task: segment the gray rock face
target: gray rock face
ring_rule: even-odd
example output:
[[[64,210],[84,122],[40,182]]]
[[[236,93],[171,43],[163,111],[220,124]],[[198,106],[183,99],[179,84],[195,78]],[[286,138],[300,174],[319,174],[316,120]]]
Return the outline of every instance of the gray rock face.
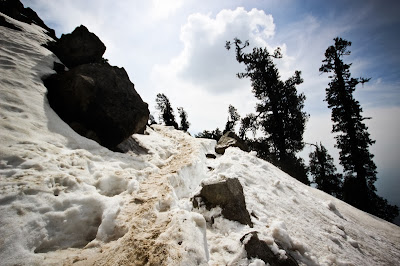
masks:
[[[93,63],[100,63],[106,48],[102,41],[93,33],[89,32],[85,26],[81,25],[75,29],[72,33],[63,35],[61,37],[58,41],[54,43],[48,44],[48,48],[55,53],[60,60],[69,68],[84,64]]]
[[[224,154],[226,149],[229,147],[237,147],[241,149],[242,150],[247,151],[248,149],[248,147],[246,145],[234,132],[228,131],[221,137],[217,144],[215,148],[216,153],[220,154]]]
[[[207,209],[213,208],[217,206],[220,206],[222,210],[222,215],[227,219],[239,222],[246,225],[253,226],[251,219],[246,207],[245,199],[242,186],[237,178],[229,179],[225,181],[213,184],[204,185],[199,195],[195,195],[193,202],[194,207],[197,208],[198,206],[198,200],[204,203]]]
[[[273,253],[271,249],[266,242],[263,241],[258,238],[257,232],[252,232],[247,234],[241,238],[242,244],[249,234],[251,235],[247,242],[244,244],[248,259],[254,258],[258,258],[262,260],[267,264],[274,266],[298,266],[298,264],[294,258],[286,250],[286,259],[279,257],[279,255]],[[281,248],[279,244],[277,245]]]
[[[144,102],[136,91],[127,74],[123,68],[113,67],[107,64],[84,64],[63,73],[53,75],[43,81],[48,90],[48,99],[51,106],[61,118],[80,134],[96,141],[108,148],[113,149],[120,143],[135,133],[142,133],[146,126],[149,115],[148,105]]]

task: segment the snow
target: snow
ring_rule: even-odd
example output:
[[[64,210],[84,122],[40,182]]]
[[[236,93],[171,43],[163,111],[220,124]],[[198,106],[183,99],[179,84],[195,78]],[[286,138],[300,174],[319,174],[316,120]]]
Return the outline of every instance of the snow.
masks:
[[[267,243],[275,254],[286,257],[286,252],[278,247],[277,241],[302,265],[400,265],[400,231],[398,227],[354,208],[320,191],[302,184],[269,163],[258,159],[253,152],[247,153],[235,148],[228,148],[225,154],[214,159],[207,159],[205,154],[214,153],[215,141],[194,138],[183,132],[161,126],[148,127],[145,135],[133,135],[134,139],[149,152],[141,154],[113,152],[77,134],[54,113],[46,100],[46,90],[40,78],[53,73],[53,62],[59,60],[51,52],[41,46],[49,38],[41,28],[16,21],[4,15],[7,20],[24,31],[16,31],[0,26],[0,142],[0,265],[119,265],[140,264],[169,265],[266,265],[260,258],[247,259],[241,237],[256,230],[259,238]],[[195,209],[190,199],[205,185],[227,179],[238,178],[243,187],[247,208],[254,224],[253,228],[224,218],[219,207],[209,210],[203,207]]]

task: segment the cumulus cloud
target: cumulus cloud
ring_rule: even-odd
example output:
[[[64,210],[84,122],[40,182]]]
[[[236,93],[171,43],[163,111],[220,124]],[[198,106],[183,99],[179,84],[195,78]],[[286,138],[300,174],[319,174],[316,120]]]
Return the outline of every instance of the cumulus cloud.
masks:
[[[266,14],[261,10],[254,9],[247,11],[243,8],[238,8],[234,10],[223,10],[218,13],[215,18],[211,18],[211,14],[203,14],[197,13],[189,16],[186,24],[182,26],[181,30],[180,39],[183,44],[183,49],[177,57],[171,60],[168,65],[161,66],[157,66],[154,71],[158,72],[169,73],[168,76],[172,75],[176,76],[183,82],[192,84],[214,93],[218,93],[231,91],[242,88],[245,82],[241,82],[235,78],[235,73],[243,71],[243,66],[240,66],[235,60],[234,53],[228,52],[225,48],[225,42],[236,37],[243,40],[249,40],[251,44],[265,46],[268,39],[274,35],[275,27],[272,16]]]

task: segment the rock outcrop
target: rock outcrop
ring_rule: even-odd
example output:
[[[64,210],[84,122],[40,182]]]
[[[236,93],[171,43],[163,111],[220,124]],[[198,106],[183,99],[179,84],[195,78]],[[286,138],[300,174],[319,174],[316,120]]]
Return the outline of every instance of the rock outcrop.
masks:
[[[61,37],[57,42],[51,43],[48,44],[48,48],[57,55],[57,56],[68,68],[72,68],[76,66],[91,63],[99,63],[102,61],[102,57],[106,49],[105,45],[103,43],[95,34],[90,32],[85,26],[81,25],[75,29],[72,33],[63,35]]]
[[[226,149],[229,147],[237,147],[247,152],[248,148],[244,142],[233,132],[232,131],[228,131],[220,138],[215,148],[216,153],[220,154],[224,154]]]
[[[285,250],[286,254],[283,256],[274,253],[266,242],[259,239],[257,233],[258,232],[252,232],[243,236],[240,240],[244,245],[245,249],[247,253],[247,258],[249,259],[254,258],[258,258],[262,260],[267,264],[273,266],[298,266],[298,264],[294,258]],[[283,248],[277,242],[278,247],[281,249]]]
[[[0,12],[19,21],[24,22],[30,24],[35,24],[41,27],[47,31],[47,35],[51,37],[56,40],[57,38],[54,30],[45,25],[45,24],[40,18],[35,11],[30,8],[25,8],[22,3],[18,0],[0,0]]]
[[[44,84],[48,89],[48,98],[50,105],[62,119],[66,122],[78,133],[94,140],[106,147],[113,149],[120,143],[135,133],[142,133],[146,126],[149,115],[148,105],[144,102],[136,91],[127,74],[123,68],[113,67],[107,64],[84,64],[76,67],[70,70],[60,74],[55,74],[44,80]]]
[[[195,208],[199,207],[199,202],[205,204],[206,208],[209,209],[219,206],[222,210],[221,214],[227,219],[238,222],[242,224],[249,225],[251,228],[253,225],[251,219],[246,207],[245,199],[242,186],[237,178],[229,179],[225,181],[213,184],[204,185],[199,195],[194,196],[193,204]]]

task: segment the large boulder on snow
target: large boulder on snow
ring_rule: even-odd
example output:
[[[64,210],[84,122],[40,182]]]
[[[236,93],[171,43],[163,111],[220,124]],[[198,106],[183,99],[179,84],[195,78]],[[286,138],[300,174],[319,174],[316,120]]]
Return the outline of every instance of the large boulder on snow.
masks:
[[[216,153],[220,154],[224,154],[226,149],[229,147],[237,147],[245,151],[249,150],[248,149],[247,145],[233,132],[232,131],[228,131],[220,138],[215,148]]]
[[[221,214],[227,219],[231,220],[236,221],[242,224],[249,225],[251,228],[253,225],[251,219],[246,207],[245,198],[243,192],[243,188],[241,184],[237,178],[229,179],[225,181],[217,183],[204,185],[199,194],[194,197],[193,204],[195,208],[199,207],[199,203],[205,204],[206,208],[209,209],[219,206],[222,210]]]
[[[35,24],[41,27],[46,30],[48,35],[54,39],[57,39],[54,30],[45,25],[45,24],[40,18],[37,13],[30,8],[25,8],[23,4],[18,0],[0,0],[0,12],[16,20],[30,24]],[[1,25],[4,26],[15,29],[15,27],[11,27],[7,22],[4,25],[4,19]]]
[[[57,42],[48,44],[48,48],[57,55],[58,58],[69,68],[84,64],[93,63],[98,63],[102,61],[102,57],[106,49],[105,45],[103,43],[95,34],[90,32],[85,26],[81,25],[75,29],[72,33],[63,35],[61,37]]]
[[[272,251],[271,247],[264,241],[260,240],[258,237],[257,232],[250,232],[242,237],[240,240],[244,245],[245,249],[247,253],[247,258],[249,259],[254,258],[258,258],[262,260],[267,264],[273,266],[298,266],[298,264],[294,258],[285,250],[285,255],[283,256],[278,253],[276,254]],[[277,242],[278,247],[281,249],[283,248]]]
[[[76,67],[70,70],[60,74],[55,74],[44,80],[44,84],[48,89],[48,99],[51,106],[61,118],[71,126],[76,131],[82,135],[95,140],[104,146],[113,149],[120,143],[135,133],[142,133],[146,126],[149,116],[148,104],[144,102],[136,91],[126,72],[123,68],[113,67],[107,64],[84,64]]]

